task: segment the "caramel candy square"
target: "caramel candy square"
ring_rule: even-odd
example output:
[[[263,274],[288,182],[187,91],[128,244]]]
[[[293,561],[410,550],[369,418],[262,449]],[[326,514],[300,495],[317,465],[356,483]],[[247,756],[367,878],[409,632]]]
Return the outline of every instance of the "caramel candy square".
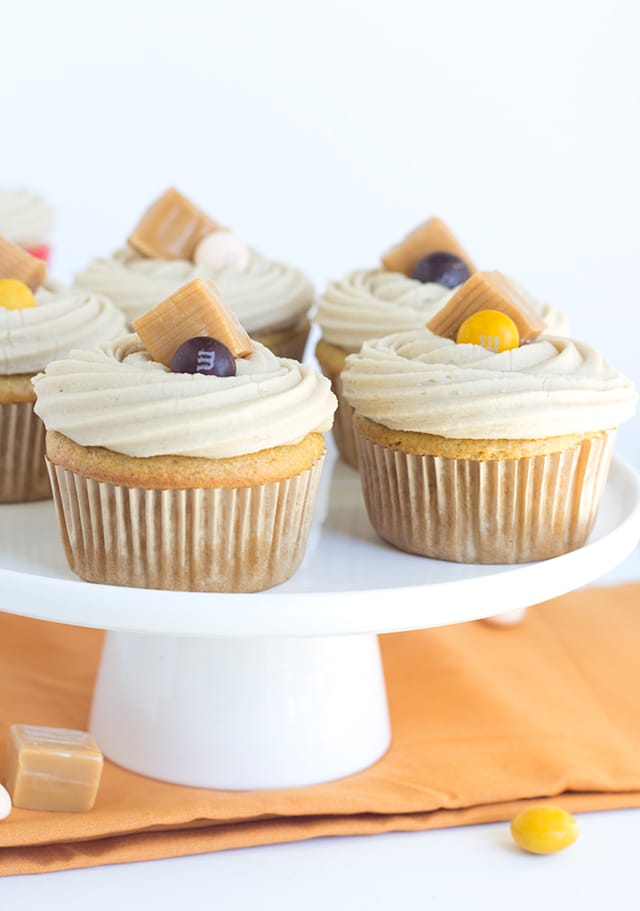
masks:
[[[8,278],[17,279],[27,284],[31,291],[35,291],[40,286],[44,279],[46,271],[46,265],[44,261],[33,256],[20,247],[0,236],[0,279]]]
[[[174,188],[170,188],[145,212],[140,221],[128,239],[128,243],[141,254],[148,257],[163,259],[180,259],[191,260],[197,245],[204,236],[222,227]]]
[[[459,287],[447,303],[427,324],[427,328],[435,334],[448,338],[455,339],[462,323],[471,315],[481,310],[492,309],[504,313],[512,319],[518,328],[521,344],[531,341],[546,328],[545,322],[519,290],[499,270],[488,272],[477,272]]]
[[[218,288],[211,279],[195,279],[184,286],[153,309],[134,320],[132,326],[153,358],[169,367],[176,351],[183,343],[192,338],[203,336],[213,337],[224,343],[235,357],[245,357],[254,350],[253,342],[235,315],[221,300]]]
[[[94,806],[100,782],[103,766],[103,757],[92,736],[87,732],[75,730],[17,724],[11,726],[9,739],[6,784],[14,805],[25,809],[79,812],[90,810]]]
[[[382,262],[386,270],[402,273],[411,278],[414,269],[419,260],[432,253],[439,252],[447,252],[455,255],[464,261],[471,272],[475,272],[475,266],[455,236],[443,221],[436,217],[432,217],[417,227],[398,244],[382,256]]]

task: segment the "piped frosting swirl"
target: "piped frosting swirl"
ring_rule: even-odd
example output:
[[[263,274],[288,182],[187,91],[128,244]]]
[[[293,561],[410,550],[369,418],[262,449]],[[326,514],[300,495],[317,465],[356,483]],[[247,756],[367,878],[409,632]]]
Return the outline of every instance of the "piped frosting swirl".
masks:
[[[122,334],[125,329],[124,317],[105,297],[67,288],[55,283],[51,283],[36,290],[36,307],[17,310],[8,310],[0,307],[0,375],[28,374],[40,370],[53,360],[65,356],[72,348],[102,344]]]
[[[124,313],[129,323],[190,281],[196,278],[209,278],[215,281],[225,302],[235,313],[250,334],[285,329],[295,324],[310,308],[313,301],[313,287],[301,272],[287,265],[273,261],[252,250],[246,270],[238,271],[231,269],[216,272],[185,260],[165,260],[141,257],[129,247],[118,251],[111,257],[92,260],[85,270],[75,275],[75,286],[105,295]]]
[[[421,329],[448,301],[454,292],[437,283],[421,283],[402,274],[381,269],[353,271],[339,281],[331,283],[318,302],[317,316],[324,340],[349,352],[357,352],[364,341],[411,329]],[[568,332],[568,323],[563,314],[551,305],[536,301],[525,291],[520,289],[546,322],[548,332],[560,335]]]
[[[44,373],[34,378],[37,397],[35,409],[49,430],[56,430],[82,446],[99,446],[133,457],[165,455],[225,458],[301,441],[308,433],[330,430],[337,403],[327,380],[307,365],[276,356],[258,342],[250,357],[236,359],[237,375],[226,377],[173,373],[163,365],[152,360],[134,333],[96,351],[75,351],[67,358],[50,364]]]
[[[455,439],[537,439],[611,429],[633,416],[637,395],[632,383],[608,364],[596,350],[581,342],[560,337],[542,336],[530,344],[495,354],[478,345],[459,344],[425,330],[398,333],[364,343],[360,352],[349,356],[342,377],[344,395],[358,413],[391,429],[428,433]]]

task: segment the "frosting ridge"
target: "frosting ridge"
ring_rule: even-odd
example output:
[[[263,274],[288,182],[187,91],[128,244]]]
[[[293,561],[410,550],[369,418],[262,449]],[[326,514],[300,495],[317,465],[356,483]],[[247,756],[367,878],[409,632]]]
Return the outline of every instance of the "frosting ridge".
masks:
[[[364,344],[359,354],[349,355],[342,377],[344,395],[357,412],[392,429],[423,432],[456,439],[535,439],[600,431],[618,426],[634,414],[637,395],[632,383],[608,364],[598,352],[586,344],[563,337],[541,336],[530,344],[496,354],[478,345],[456,343],[424,329],[393,334]]]
[[[129,247],[117,251],[112,257],[93,259],[84,270],[75,276],[75,286],[105,295],[124,313],[129,323],[159,303],[188,282],[196,278],[209,278],[215,281],[225,302],[236,314],[248,333],[284,329],[292,325],[308,311],[313,301],[313,288],[305,276],[298,270],[285,264],[273,261],[251,249],[248,267],[242,271],[227,269],[217,272],[185,260],[165,260],[141,257]]]
[[[435,283],[423,283],[402,274],[381,269],[354,270],[339,281],[332,282],[318,301],[317,316],[325,341],[355,353],[366,340],[411,329],[421,329],[444,306],[455,291]],[[539,302],[518,285],[519,289],[546,322],[548,332],[561,335],[569,331],[565,315],[551,305]]]
[[[19,310],[7,310],[0,307],[0,375],[11,375],[33,373],[42,369],[48,362],[65,355],[73,348],[101,344],[121,334],[125,328],[123,316],[105,297],[65,288],[57,283],[50,282],[36,291],[36,307]]]
[[[165,455],[224,458],[258,451],[280,445],[295,444],[311,432],[322,432],[330,429],[337,404],[328,380],[306,365],[290,359],[277,357],[257,342],[253,354],[236,360],[237,376],[223,377],[176,373],[152,360],[135,333],[93,351],[74,350],[67,359],[55,361],[33,380],[37,395],[36,411],[48,429],[58,431],[82,446],[100,446],[133,457]]]

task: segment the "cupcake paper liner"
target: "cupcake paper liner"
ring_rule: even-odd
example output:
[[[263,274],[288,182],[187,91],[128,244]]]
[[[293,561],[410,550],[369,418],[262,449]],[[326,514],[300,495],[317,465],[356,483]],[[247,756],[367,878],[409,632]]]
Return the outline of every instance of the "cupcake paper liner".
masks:
[[[95,481],[48,462],[52,488],[68,562],[72,570],[87,581],[125,586],[186,591],[245,592],[264,590],[285,581],[296,571],[304,556],[323,457],[309,469],[292,478],[247,488],[206,488],[171,490],[153,490],[123,487]]]
[[[291,327],[290,331],[270,332],[266,331],[253,333],[253,337],[272,351],[277,357],[291,358],[302,362],[311,325],[306,318]]]
[[[24,502],[51,498],[51,490],[45,462],[45,427],[34,412],[32,402],[0,403],[0,503]]]
[[[333,391],[338,401],[338,406],[334,416],[334,422],[332,430],[335,443],[341,457],[354,468],[358,469],[358,456],[353,425],[354,410],[344,397],[342,386],[341,373],[332,370],[320,362],[323,374],[330,380]]]
[[[616,431],[586,438],[576,446],[553,454],[512,459],[485,461],[412,454],[387,448],[371,441],[355,430],[364,497],[370,521],[380,536],[402,550],[437,559],[465,563],[518,563],[542,560],[574,550],[584,544],[592,528],[605,485]]]

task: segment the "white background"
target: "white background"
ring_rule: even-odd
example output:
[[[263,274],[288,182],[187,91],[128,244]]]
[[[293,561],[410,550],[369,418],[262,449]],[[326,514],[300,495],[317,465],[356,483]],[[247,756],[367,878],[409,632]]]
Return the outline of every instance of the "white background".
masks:
[[[436,213],[449,222],[479,265],[504,270],[569,313],[575,336],[595,342],[616,365],[638,382],[640,211],[640,12],[634,0],[544,0],[521,4],[502,0],[321,0],[261,0],[87,3],[14,3],[3,12],[0,66],[2,108],[1,185],[27,185],[43,191],[58,207],[55,268],[61,278],[121,244],[147,204],[172,182],[265,253],[305,268],[319,288],[348,269],[377,263],[379,254],[425,217]],[[631,430],[622,430],[619,451],[632,458]]]
[[[534,3],[400,0],[324,0],[313,4],[291,0],[71,3],[15,3],[2,9],[0,185],[29,187],[43,192],[57,208],[54,273],[66,280],[91,257],[119,247],[146,204],[172,183],[265,253],[301,266],[320,288],[353,267],[374,265],[380,253],[426,216],[437,213],[451,225],[478,264],[507,272],[569,313],[575,336],[590,340],[639,385],[640,276],[640,84],[639,9],[634,0],[538,0]],[[249,907],[262,888],[276,890],[278,907],[366,907],[420,907],[437,896],[437,907],[486,906],[473,885],[487,886],[495,909],[519,900],[520,908],[553,890],[550,907],[561,907],[562,895],[574,896],[568,907],[595,907],[609,895],[622,908],[632,862],[624,840],[638,841],[637,813],[590,815],[582,847],[548,862],[513,854],[501,842],[496,827],[299,845],[140,866],[127,878],[125,869],[0,882],[0,897],[75,896],[100,888],[104,908],[138,888],[160,908],[174,906],[189,874],[197,903],[208,881],[216,907]],[[618,452],[640,466],[638,419],[621,430]],[[617,872],[610,880],[597,865],[606,853]]]

